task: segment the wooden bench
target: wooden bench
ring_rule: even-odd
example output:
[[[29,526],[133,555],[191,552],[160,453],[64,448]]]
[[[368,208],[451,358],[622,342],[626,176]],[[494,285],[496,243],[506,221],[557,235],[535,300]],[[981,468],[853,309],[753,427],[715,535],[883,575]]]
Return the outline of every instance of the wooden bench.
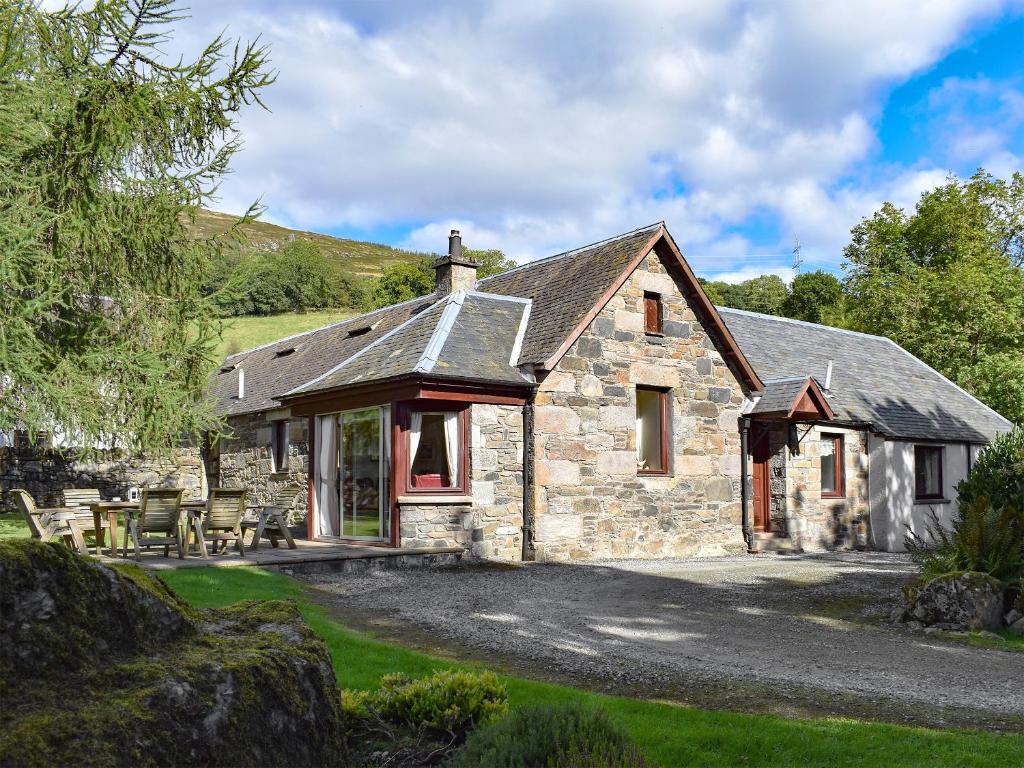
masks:
[[[304,490],[302,486],[296,485],[289,485],[276,494],[271,504],[263,506],[255,519],[242,520],[243,535],[246,530],[255,529],[254,537],[249,545],[250,551],[257,551],[261,540],[265,536],[270,539],[272,546],[276,548],[280,539],[284,539],[290,549],[295,549],[296,545],[287,524],[288,513],[294,510],[298,494]]]
[[[85,541],[74,510],[63,508],[38,508],[33,497],[24,489],[12,489],[11,493],[29,528],[32,538],[45,542],[55,537],[61,537],[82,555],[86,553]]]

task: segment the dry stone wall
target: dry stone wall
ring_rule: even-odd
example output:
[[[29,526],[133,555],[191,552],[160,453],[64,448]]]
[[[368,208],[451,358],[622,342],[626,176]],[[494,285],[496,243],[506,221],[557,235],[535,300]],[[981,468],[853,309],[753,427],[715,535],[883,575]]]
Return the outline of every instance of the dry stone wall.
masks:
[[[706,555],[742,551],[739,415],[746,394],[677,286],[682,275],[673,274],[654,252],[645,259],[541,384],[536,399],[535,449],[536,463],[535,511],[536,517],[535,550],[539,560],[569,560],[602,557],[647,557]],[[665,477],[638,476],[636,454],[636,385],[663,387],[670,391],[670,473]],[[663,337],[644,334],[643,292],[659,292],[663,303]]]
[[[59,506],[62,502],[62,491],[67,488],[97,488],[104,499],[127,498],[128,489],[159,486],[185,488],[185,498],[206,498],[206,482],[203,460],[199,448],[181,447],[166,459],[127,455],[119,451],[105,451],[92,458],[82,459],[76,449],[54,449],[34,446],[0,447],[0,510],[13,511],[14,503],[8,492],[15,487],[27,490],[40,506]]]

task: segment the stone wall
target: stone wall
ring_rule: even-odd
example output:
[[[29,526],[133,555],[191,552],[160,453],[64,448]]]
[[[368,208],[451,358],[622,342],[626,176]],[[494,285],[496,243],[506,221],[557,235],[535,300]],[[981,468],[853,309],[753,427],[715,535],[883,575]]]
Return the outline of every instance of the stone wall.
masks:
[[[211,483],[215,482],[222,487],[237,487],[249,489],[248,503],[262,504],[270,502],[278,491],[289,484],[298,484],[304,488],[308,488],[308,465],[309,445],[308,420],[304,418],[289,420],[289,459],[287,472],[274,472],[271,454],[272,425],[264,412],[230,417],[228,421],[230,434],[222,437],[209,462],[211,471]],[[297,498],[295,512],[290,523],[297,523],[305,520],[308,513],[308,493],[302,493]]]
[[[615,557],[695,556],[745,551],[741,529],[739,416],[745,393],[678,288],[679,275],[672,275],[656,254],[651,253],[619,290],[541,384],[536,400],[535,549],[539,560],[556,560]],[[670,473],[665,477],[638,476],[636,457],[635,396],[637,384],[670,388]],[[643,291],[661,293],[664,310],[663,337],[644,334]]]
[[[476,556],[515,560],[521,558],[523,483],[523,407],[473,404],[470,409],[471,444],[469,473],[472,499],[453,503],[425,505],[400,503],[400,521],[401,543],[402,547],[425,548],[462,546]]]
[[[26,446],[0,448],[0,510],[13,511],[14,503],[8,492],[14,488],[22,488],[28,491],[40,506],[59,506],[62,502],[62,491],[66,488],[98,488],[103,499],[116,497],[127,498],[129,487],[184,487],[186,498],[205,498],[207,489],[203,461],[199,448],[181,447],[169,458],[159,459],[126,455],[119,451],[104,451],[93,458],[81,459],[76,449],[55,449]]]
[[[867,434],[861,431],[838,428],[824,425],[811,427],[800,425],[797,429],[799,440],[798,451],[788,450],[787,465],[787,527],[791,538],[801,547],[808,550],[837,549],[849,549],[859,546],[857,538],[858,527],[862,526],[862,543],[870,542],[869,520],[868,453]],[[844,441],[845,498],[823,498],[821,494],[821,433],[842,434]]]

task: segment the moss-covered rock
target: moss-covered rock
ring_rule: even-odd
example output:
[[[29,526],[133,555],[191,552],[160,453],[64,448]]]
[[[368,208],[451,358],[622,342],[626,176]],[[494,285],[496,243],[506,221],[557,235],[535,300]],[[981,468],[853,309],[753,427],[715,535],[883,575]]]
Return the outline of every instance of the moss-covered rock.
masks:
[[[326,646],[306,625],[293,604],[283,602],[245,603],[215,611],[193,611],[159,581],[134,568],[110,568],[53,545],[21,540],[0,545],[0,766],[96,765],[101,766],[228,765],[344,765],[344,728],[333,670]]]

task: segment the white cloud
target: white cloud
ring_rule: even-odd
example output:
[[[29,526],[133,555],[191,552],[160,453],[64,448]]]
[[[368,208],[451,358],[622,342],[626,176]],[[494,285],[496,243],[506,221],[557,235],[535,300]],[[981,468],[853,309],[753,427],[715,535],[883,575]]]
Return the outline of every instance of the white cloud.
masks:
[[[707,275],[707,279],[735,284],[763,275],[777,275],[787,283],[791,282],[796,273],[791,267],[766,267],[750,266],[737,270]]]
[[[237,210],[262,194],[274,220],[306,228],[409,227],[406,247],[442,249],[448,229],[455,225],[473,247],[499,247],[517,259],[531,258],[664,219],[697,268],[724,268],[727,262],[758,264],[749,241],[731,231],[755,213],[777,219],[781,252],[799,235],[809,256],[834,264],[851,225],[891,194],[912,198],[943,172],[930,166],[883,169],[865,182],[859,172],[878,148],[873,127],[885,89],[926,67],[951,47],[971,25],[1000,11],[998,0],[940,0],[922,3],[796,0],[784,3],[544,0],[426,3],[279,4],[237,1],[198,5],[181,41],[192,48],[226,25],[233,36],[264,36],[281,77],[266,95],[272,112],[250,111],[243,117],[245,148],[223,190],[222,207]],[[999,141],[979,133],[973,144],[995,154]]]

